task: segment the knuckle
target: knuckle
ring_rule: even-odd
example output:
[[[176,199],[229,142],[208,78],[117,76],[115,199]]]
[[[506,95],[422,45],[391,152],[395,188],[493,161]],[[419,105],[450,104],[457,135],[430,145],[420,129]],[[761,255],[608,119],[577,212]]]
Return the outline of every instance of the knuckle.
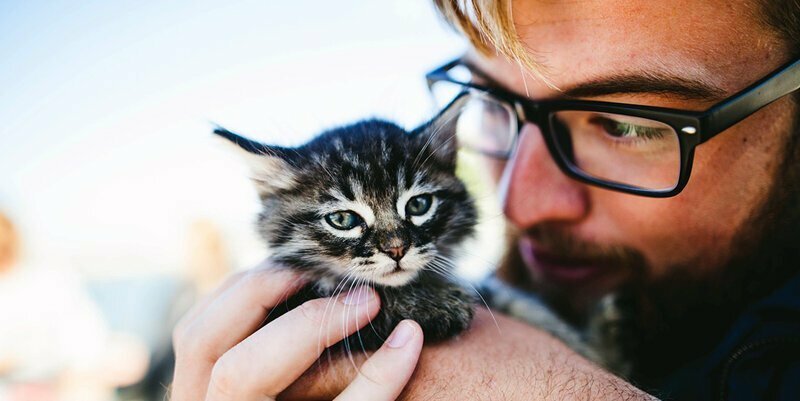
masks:
[[[193,309],[184,314],[172,328],[172,337],[173,344],[183,344],[189,339],[193,337],[192,333],[192,328],[198,319],[198,317],[193,314]]]
[[[241,399],[241,394],[261,394],[264,398],[259,398],[265,400],[274,400],[274,395],[270,395],[271,391],[268,387],[269,379],[264,377],[258,377],[251,374],[249,367],[252,363],[247,363],[248,360],[240,349],[238,353],[234,351],[230,351],[219,358],[212,369],[211,375],[209,381],[209,388],[213,389],[214,393],[224,395],[226,399]]]
[[[235,285],[234,291],[240,296],[246,299],[252,300],[259,299],[270,293],[270,287],[274,285],[274,280],[271,279],[269,272],[261,271],[255,270],[257,271],[249,271],[242,275]]]
[[[190,322],[181,320],[177,323],[173,329],[172,336],[173,345],[175,348],[176,352],[181,351],[187,350],[196,349],[196,345],[192,344],[193,340],[196,340],[196,336],[191,335]]]
[[[383,366],[374,360],[368,360],[360,371],[359,374],[363,376],[368,380],[379,385],[388,385],[392,384],[394,377],[392,373],[397,371],[397,369],[393,369],[389,366]]]
[[[173,332],[173,343],[175,348],[176,354],[195,354],[204,349],[206,346],[205,342],[201,336],[193,335],[193,331],[189,325],[176,326]]]
[[[252,289],[261,288],[269,282],[270,272],[271,271],[259,269],[254,269],[256,270],[251,270],[244,273],[239,280],[239,285],[247,289]]]
[[[215,392],[230,396],[234,395],[244,387],[242,372],[238,368],[238,366],[231,357],[226,354],[215,363],[212,369],[209,386],[214,388]]]
[[[209,335],[209,331],[203,329],[201,323],[196,321],[181,327],[176,327],[173,333],[173,345],[176,359],[188,360],[207,359],[212,361],[217,359],[222,353],[215,344],[215,340]]]
[[[232,287],[241,282],[248,272],[244,271],[238,272],[232,274],[228,277],[220,284],[216,287],[218,291],[223,291],[228,288]]]
[[[289,271],[282,270],[263,268],[251,270],[245,273],[240,280],[240,284],[244,290],[250,293],[262,293],[266,289],[284,290],[291,282],[292,275]]]
[[[314,299],[305,302],[301,305],[300,309],[304,317],[309,321],[317,325],[322,324],[324,315],[328,304],[328,299]]]
[[[173,327],[172,334],[171,338],[174,345],[182,344],[186,336],[186,327],[187,323],[181,320]]]

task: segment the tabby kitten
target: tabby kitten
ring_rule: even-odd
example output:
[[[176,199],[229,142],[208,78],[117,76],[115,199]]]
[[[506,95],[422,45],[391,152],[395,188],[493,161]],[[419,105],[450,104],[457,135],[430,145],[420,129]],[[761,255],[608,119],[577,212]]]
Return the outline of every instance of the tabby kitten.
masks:
[[[257,221],[258,230],[272,251],[273,263],[302,273],[311,283],[286,303],[288,309],[311,298],[331,296],[360,284],[373,286],[381,298],[382,305],[377,317],[357,334],[351,335],[344,346],[370,350],[379,348],[396,324],[404,319],[413,319],[421,325],[427,341],[437,341],[456,335],[468,327],[472,317],[473,296],[450,278],[454,248],[472,233],[476,220],[476,209],[464,185],[455,175],[457,147],[447,111],[410,133],[387,121],[367,120],[327,131],[302,146],[291,148],[266,145],[247,139],[221,128],[213,131],[243,149],[263,206]],[[282,313],[278,311],[271,315],[270,320]]]

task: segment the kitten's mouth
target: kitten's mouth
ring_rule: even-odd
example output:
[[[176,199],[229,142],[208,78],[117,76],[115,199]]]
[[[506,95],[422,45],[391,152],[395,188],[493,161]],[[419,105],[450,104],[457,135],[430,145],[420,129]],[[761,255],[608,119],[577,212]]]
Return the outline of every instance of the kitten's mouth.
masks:
[[[373,280],[377,283],[386,286],[404,286],[416,276],[417,272],[400,266],[401,265],[396,265],[390,270],[385,272]]]
[[[406,270],[401,267],[399,262],[398,262],[391,271],[389,271],[383,274],[384,278],[386,276],[390,276],[399,273],[403,272]]]

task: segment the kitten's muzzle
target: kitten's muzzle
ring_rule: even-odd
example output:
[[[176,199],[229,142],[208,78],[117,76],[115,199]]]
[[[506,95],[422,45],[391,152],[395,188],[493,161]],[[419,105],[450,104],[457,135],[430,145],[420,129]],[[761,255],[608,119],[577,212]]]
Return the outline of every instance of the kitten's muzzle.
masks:
[[[394,260],[398,261],[403,258],[407,251],[409,247],[405,244],[397,246],[386,246],[382,244],[379,247],[380,251],[388,255]]]

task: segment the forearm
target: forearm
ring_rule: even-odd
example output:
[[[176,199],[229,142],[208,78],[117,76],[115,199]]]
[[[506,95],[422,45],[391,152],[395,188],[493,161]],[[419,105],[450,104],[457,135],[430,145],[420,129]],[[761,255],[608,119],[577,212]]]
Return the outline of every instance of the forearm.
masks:
[[[605,371],[572,351],[556,339],[541,331],[502,315],[496,316],[497,326],[486,309],[479,309],[469,330],[457,338],[424,348],[415,372],[399,399],[404,400],[452,400],[456,399],[487,400],[649,400],[655,399],[621,379]],[[357,374],[352,362],[357,364],[365,358],[361,352],[355,350],[352,361],[345,357],[333,358],[330,365],[324,355],[320,364],[310,371],[280,396],[281,400],[309,400],[332,399]]]
[[[576,354],[549,335],[502,316],[497,316],[500,332],[488,313],[478,313],[473,329],[458,340],[425,348],[414,376],[401,397],[404,400],[440,400],[458,399],[527,400],[650,400],[654,398]]]

